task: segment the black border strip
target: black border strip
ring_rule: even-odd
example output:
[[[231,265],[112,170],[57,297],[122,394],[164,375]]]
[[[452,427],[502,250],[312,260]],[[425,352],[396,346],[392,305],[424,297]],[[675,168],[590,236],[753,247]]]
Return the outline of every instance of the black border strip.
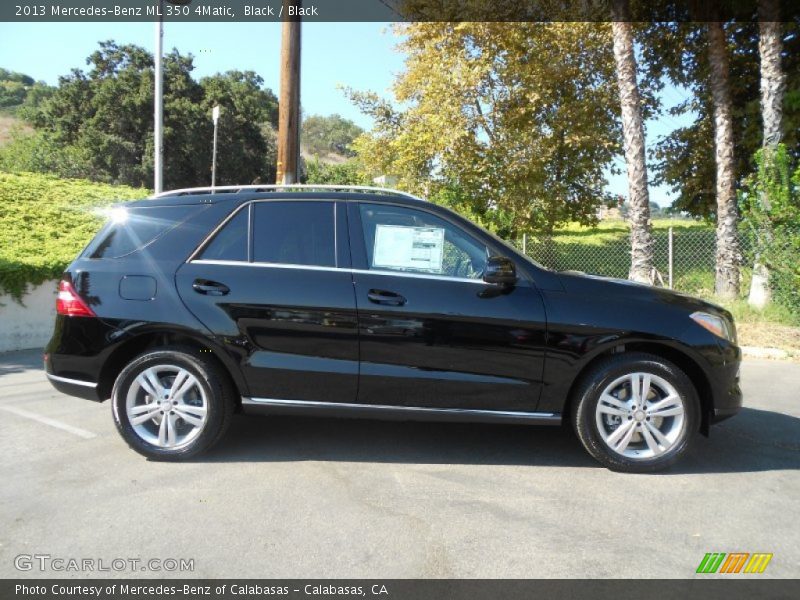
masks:
[[[282,0],[193,0],[186,6],[171,5],[167,0],[4,0],[0,5],[0,22],[130,22],[153,21],[160,17],[169,22],[276,22],[286,18],[300,18],[309,22],[445,22],[472,21],[501,22],[541,21],[550,22],[605,22],[615,20],[642,22],[720,21],[794,21],[800,19],[800,3],[796,0],[775,0],[778,12],[772,15],[759,14],[759,0],[291,0],[303,8],[303,17],[284,15]]]
[[[634,598],[661,600],[700,598],[704,600],[732,600],[757,598],[761,600],[788,600],[800,597],[800,580],[763,579],[763,575],[739,575],[724,579],[713,579],[700,576],[696,579],[608,580],[531,580],[441,579],[431,580],[409,579],[310,579],[306,580],[292,579],[193,579],[150,580],[140,579],[53,579],[39,580],[5,579],[0,582],[0,598],[7,600],[27,598],[42,600],[149,600],[175,599],[251,600],[271,598],[341,599],[359,597],[394,600],[450,599],[493,600],[500,598],[507,600],[539,598],[581,600],[596,600]]]

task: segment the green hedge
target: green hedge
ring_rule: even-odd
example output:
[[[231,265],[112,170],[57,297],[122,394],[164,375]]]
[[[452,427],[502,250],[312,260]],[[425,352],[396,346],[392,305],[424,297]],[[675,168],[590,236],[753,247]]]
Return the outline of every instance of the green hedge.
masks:
[[[0,293],[7,293],[20,302],[29,284],[34,285],[59,277],[65,268],[86,245],[102,224],[103,218],[98,209],[119,201],[146,197],[148,190],[94,183],[85,180],[63,179],[54,176],[29,173],[0,173]]]

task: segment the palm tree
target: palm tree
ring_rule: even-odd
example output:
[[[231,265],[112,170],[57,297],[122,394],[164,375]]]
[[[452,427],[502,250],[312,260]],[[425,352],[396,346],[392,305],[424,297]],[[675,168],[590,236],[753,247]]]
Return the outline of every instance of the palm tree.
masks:
[[[653,269],[653,243],[650,220],[648,184],[645,157],[645,141],[640,98],[637,82],[637,73],[631,24],[628,20],[628,0],[612,0],[612,23],[613,45],[621,106],[621,111],[629,193],[631,232],[631,265],[629,276],[631,280],[642,282],[651,282]]]
[[[759,49],[761,78],[760,82],[761,92],[761,106],[763,125],[763,136],[764,160],[769,160],[769,155],[782,140],[782,105],[786,86],[785,75],[781,65],[782,43],[782,27],[780,21],[780,8],[777,0],[759,0]],[[763,307],[769,302],[768,269],[759,262],[757,257],[754,267],[748,303],[757,307]],[[770,210],[767,197],[761,197],[764,210]]]
[[[761,104],[763,123],[763,147],[773,149],[782,141],[782,105],[786,87],[786,78],[781,65],[782,43],[782,25],[779,21],[779,8],[777,0],[762,0],[759,4],[759,50],[761,61]]]
[[[708,22],[708,53],[710,68],[710,84],[714,115],[716,178],[717,220],[716,235],[716,270],[715,291],[718,296],[728,299],[735,298],[739,295],[739,246],[737,232],[737,221],[738,215],[735,191],[735,168],[732,111],[729,80],[728,49],[724,30],[721,22]]]

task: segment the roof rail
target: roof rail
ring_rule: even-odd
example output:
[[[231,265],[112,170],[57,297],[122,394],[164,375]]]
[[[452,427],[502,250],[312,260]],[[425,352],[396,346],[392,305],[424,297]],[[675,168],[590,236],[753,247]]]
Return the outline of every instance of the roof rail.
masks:
[[[374,186],[360,186],[325,184],[267,184],[265,185],[215,186],[185,188],[166,191],[150,196],[154,198],[160,198],[187,195],[222,193],[237,193],[247,191],[257,192],[262,191],[277,191],[292,190],[313,191],[317,190],[371,193],[390,195],[425,201],[424,199],[399,190]]]

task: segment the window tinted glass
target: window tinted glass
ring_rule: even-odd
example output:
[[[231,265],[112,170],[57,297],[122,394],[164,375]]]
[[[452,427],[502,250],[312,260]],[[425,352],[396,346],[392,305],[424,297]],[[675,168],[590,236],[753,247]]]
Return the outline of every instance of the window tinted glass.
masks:
[[[129,209],[124,220],[111,224],[101,243],[93,251],[91,258],[117,258],[127,255],[148,245],[158,237],[185,219],[193,207],[179,206],[175,207],[161,207]]]
[[[254,204],[253,249],[253,260],[259,262],[336,267],[335,252],[334,202],[276,201]]]
[[[373,269],[426,273],[452,277],[480,279],[485,268],[488,253],[486,246],[476,241],[458,227],[430,213],[408,208],[365,203],[359,204],[369,265]]]
[[[247,261],[249,256],[247,247],[249,220],[248,215],[248,207],[239,210],[236,214],[214,237],[199,256],[200,259],[213,260]]]

